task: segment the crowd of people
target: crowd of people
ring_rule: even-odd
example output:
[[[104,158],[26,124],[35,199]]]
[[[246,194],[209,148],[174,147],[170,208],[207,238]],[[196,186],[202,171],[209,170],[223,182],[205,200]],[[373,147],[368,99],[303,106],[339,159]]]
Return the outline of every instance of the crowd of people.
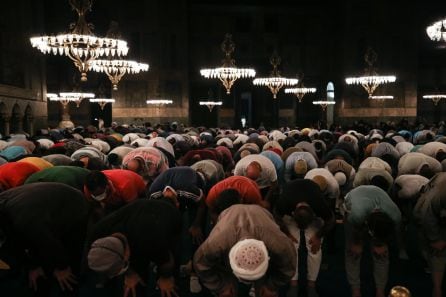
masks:
[[[83,127],[41,130],[35,135],[15,134],[0,143],[0,288],[18,296],[157,296],[168,297],[181,296],[184,291],[179,279],[185,279],[187,294],[206,294],[221,297],[249,296],[254,297],[301,296],[303,286],[308,297],[318,296],[317,282],[323,261],[322,255],[336,246],[336,229],[343,228],[345,236],[345,271],[352,297],[361,297],[361,258],[366,251],[371,254],[373,265],[366,268],[373,271],[376,297],[388,295],[389,254],[395,252],[402,259],[407,259],[406,245],[407,225],[417,225],[419,250],[432,277],[432,297],[443,297],[442,284],[446,262],[446,139],[442,126],[405,128],[388,125],[374,128],[361,124],[349,129],[282,128],[269,131],[262,127],[237,130],[226,128],[186,127],[176,124],[137,127],[113,123],[109,128]],[[400,287],[398,296],[411,296],[406,289]],[[299,270],[306,265],[305,275]]]

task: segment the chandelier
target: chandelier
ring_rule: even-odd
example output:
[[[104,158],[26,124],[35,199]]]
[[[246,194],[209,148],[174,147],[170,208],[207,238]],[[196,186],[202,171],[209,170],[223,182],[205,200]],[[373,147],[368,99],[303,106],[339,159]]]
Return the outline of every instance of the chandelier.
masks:
[[[283,91],[288,94],[295,94],[298,99],[298,102],[301,103],[304,96],[307,94],[316,92],[316,88],[298,87],[296,88],[287,88]]]
[[[368,97],[371,99],[378,100],[390,100],[394,99],[394,96],[388,95],[378,95],[380,96],[376,95],[378,96],[372,96]]]
[[[137,74],[143,71],[148,71],[150,65],[143,63],[139,63],[134,61],[124,60],[93,60],[91,64],[92,70],[98,72],[102,72],[106,73],[112,84],[113,90],[117,90],[118,88],[117,86],[122,77],[127,73],[130,74]]]
[[[74,128],[73,122],[71,122],[69,113],[68,108],[68,104],[71,102],[75,102],[78,108],[83,99],[88,98],[94,98],[95,94],[91,93],[75,92],[62,92],[58,94],[52,93],[47,93],[47,98],[51,101],[55,101],[60,102],[63,108],[62,120],[59,124],[59,127],[64,128]]]
[[[95,94],[94,93],[74,92],[62,92],[58,95],[53,93],[49,93],[47,94],[47,98],[51,101],[56,101],[60,102],[63,106],[65,108],[71,102],[75,102],[77,107],[79,107],[83,99],[90,98],[94,98]]]
[[[92,61],[101,56],[123,56],[127,55],[128,49],[127,42],[119,39],[109,38],[104,38],[96,37],[92,32],[93,25],[87,22],[85,16],[88,11],[91,11],[92,0],[69,0],[72,9],[76,11],[78,15],[78,19],[76,23],[70,24],[70,32],[65,34],[61,34],[53,36],[40,36],[30,38],[31,45],[45,54],[62,55],[68,56],[79,70],[81,74],[81,81],[87,81],[87,73],[90,69]]]
[[[216,106],[220,106],[222,105],[222,101],[199,101],[199,105],[200,105],[204,106],[203,105],[208,107],[209,111],[212,112],[213,108]]]
[[[102,110],[103,110],[106,104],[111,103],[111,104],[115,103],[115,99],[103,98],[93,98],[88,100],[92,103],[98,103],[101,109]]]
[[[299,103],[301,103],[304,96],[307,94],[316,92],[316,88],[308,88],[304,86],[303,82],[303,78],[304,76],[302,72],[299,76],[299,82],[296,88],[287,88],[284,90],[286,94],[292,94],[296,95],[297,98]]]
[[[373,65],[377,59],[377,54],[373,50],[373,49],[369,47],[364,57],[365,60],[368,66],[365,70],[365,75],[358,77],[350,77],[346,78],[346,83],[349,85],[361,85],[367,92],[370,98],[373,94],[376,89],[379,85],[394,82],[396,81],[396,77],[392,75],[382,76],[378,75]]]
[[[235,49],[235,45],[232,40],[232,34],[226,34],[224,40],[221,45],[221,48],[225,55],[225,57],[222,61],[223,65],[220,67],[208,69],[201,69],[200,74],[206,78],[218,78],[226,89],[227,94],[231,94],[230,93],[231,88],[236,80],[240,78],[247,78],[254,77],[256,73],[254,69],[248,68],[237,68],[235,65],[235,60],[231,56]]]
[[[446,99],[446,94],[434,94],[430,95],[423,95],[423,99],[432,100],[435,106],[436,105],[437,105],[441,99]]]
[[[292,86],[297,85],[299,79],[293,79],[282,77],[281,76],[277,66],[281,64],[281,59],[275,51],[269,60],[274,69],[271,72],[270,77],[262,78],[258,78],[254,79],[253,84],[259,86],[267,86],[273,94],[273,98],[275,99],[277,98],[277,94],[282,87],[287,86]]]
[[[313,104],[316,105],[320,105],[323,111],[325,111],[328,105],[334,105],[335,103],[335,101],[321,100],[317,101],[313,101]]]
[[[150,99],[146,101],[146,104],[151,105],[157,106],[158,107],[160,106],[172,104],[173,102],[172,100],[162,99]]]
[[[426,28],[426,32],[430,39],[434,41],[446,41],[446,19],[443,20],[439,21],[438,21],[434,23]]]

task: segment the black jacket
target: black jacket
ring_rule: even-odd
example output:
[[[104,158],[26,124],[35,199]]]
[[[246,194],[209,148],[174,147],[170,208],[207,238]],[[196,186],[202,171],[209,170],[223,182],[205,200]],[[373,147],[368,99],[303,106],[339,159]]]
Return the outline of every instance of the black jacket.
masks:
[[[127,238],[130,249],[130,268],[136,272],[142,277],[146,275],[150,262],[154,262],[158,267],[158,274],[164,276],[169,276],[173,274],[173,251],[179,243],[178,239],[181,231],[181,219],[179,210],[170,201],[159,200],[141,199],[133,202],[114,212],[103,219],[93,228],[88,247],[97,239],[108,236],[114,233],[123,233]]]
[[[7,241],[12,241],[18,249],[14,252],[23,255],[26,249],[31,265],[41,266],[46,270],[51,271],[56,268],[63,269],[75,264],[79,265],[79,261],[85,237],[85,231],[89,208],[82,193],[78,190],[67,185],[59,183],[42,182],[25,185],[11,189],[0,194],[0,227],[6,235]],[[79,267],[71,267],[75,269]]]

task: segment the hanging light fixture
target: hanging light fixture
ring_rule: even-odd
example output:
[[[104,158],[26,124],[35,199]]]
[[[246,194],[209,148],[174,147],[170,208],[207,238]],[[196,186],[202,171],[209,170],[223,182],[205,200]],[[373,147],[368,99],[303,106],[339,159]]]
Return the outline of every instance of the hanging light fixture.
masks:
[[[444,19],[434,23],[426,28],[426,32],[429,37],[432,41],[446,41],[446,19]]]
[[[92,103],[98,103],[102,111],[104,109],[106,104],[111,103],[111,104],[115,103],[115,99],[111,98],[93,98],[88,100]]]
[[[199,101],[199,105],[200,105],[204,106],[203,105],[208,107],[209,111],[212,112],[213,108],[216,106],[220,106],[222,105],[222,101]]]
[[[122,77],[126,74],[137,74],[143,71],[148,71],[149,65],[145,63],[139,63],[134,61],[124,60],[93,60],[91,64],[92,70],[98,72],[102,72],[106,73],[112,84],[113,90],[117,90],[118,88],[117,86]]]
[[[76,106],[79,107],[83,99],[94,98],[95,94],[94,93],[74,92],[60,92],[59,95],[53,93],[49,93],[47,94],[47,98],[51,101],[56,101],[61,102],[61,103],[64,107],[69,104],[68,103],[72,102],[76,103]]]
[[[53,101],[60,102],[63,108],[62,121],[58,124],[62,128],[73,128],[74,124],[71,122],[68,107],[68,103],[72,102],[76,103],[76,106],[79,107],[82,100],[86,98],[94,98],[95,94],[91,93],[75,92],[62,92],[58,94],[52,93],[47,93],[47,100]]]
[[[379,85],[388,83],[392,83],[396,81],[396,76],[392,75],[382,76],[378,75],[373,65],[377,59],[377,54],[373,50],[373,49],[369,47],[364,57],[365,60],[368,66],[365,70],[364,76],[356,77],[350,77],[346,78],[346,83],[349,85],[361,85],[367,92],[370,98],[373,94],[376,89]]]
[[[164,105],[168,105],[173,103],[173,101],[172,100],[164,99],[150,99],[146,101],[146,104],[151,105],[153,105],[159,107]]]
[[[334,105],[335,103],[335,101],[321,100],[317,101],[313,101],[312,103],[315,105],[320,105],[323,111],[325,111],[328,105]]]
[[[218,78],[226,89],[228,95],[230,92],[231,88],[236,80],[240,78],[249,78],[254,77],[256,73],[254,69],[248,68],[237,68],[235,65],[235,60],[231,56],[235,49],[235,45],[232,39],[232,34],[226,34],[223,43],[221,44],[221,48],[225,55],[225,57],[222,62],[224,64],[220,67],[207,69],[201,69],[200,74],[206,78]]]
[[[298,102],[301,103],[304,96],[307,94],[316,92],[316,88],[310,88],[304,87],[300,86],[302,87],[292,88],[287,88],[283,91],[288,94],[294,94],[298,98]]]
[[[304,86],[303,81],[304,74],[302,72],[299,76],[299,80],[298,84],[296,88],[287,88],[283,91],[287,94],[294,94],[297,98],[299,103],[301,103],[304,96],[307,94],[316,92],[316,88],[308,88]]]
[[[371,99],[378,100],[390,100],[394,99],[394,96],[388,95],[378,95],[376,96],[372,96],[368,97]]]
[[[434,105],[438,105],[439,101],[442,99],[446,99],[446,94],[429,94],[427,95],[423,95],[423,99],[432,100],[434,104]]]
[[[281,64],[281,59],[275,51],[270,59],[270,62],[273,68],[269,77],[261,78],[257,78],[253,80],[253,84],[257,86],[265,86],[269,88],[273,95],[273,98],[276,99],[277,98],[277,94],[282,87],[287,86],[293,86],[298,84],[298,79],[286,78],[281,76],[277,66]]]
[[[87,81],[87,73],[90,69],[92,61],[101,56],[125,56],[128,52],[127,42],[123,40],[111,38],[101,38],[93,35],[92,31],[93,25],[87,22],[85,16],[91,9],[93,0],[69,0],[70,7],[77,12],[78,16],[77,22],[70,25],[70,32],[53,36],[45,36],[31,37],[30,41],[33,46],[45,54],[62,55],[68,56],[79,70],[81,74],[81,81]]]

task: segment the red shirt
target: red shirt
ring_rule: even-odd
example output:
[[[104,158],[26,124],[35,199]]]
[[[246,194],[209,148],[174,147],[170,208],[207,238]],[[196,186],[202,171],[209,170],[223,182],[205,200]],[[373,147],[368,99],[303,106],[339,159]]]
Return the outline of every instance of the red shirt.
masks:
[[[212,208],[212,205],[221,192],[227,189],[235,189],[240,193],[242,204],[260,204],[262,200],[262,196],[256,182],[246,177],[242,176],[231,176],[219,182],[212,187],[208,194],[206,198],[206,203],[209,208]]]
[[[139,175],[130,170],[116,169],[110,170],[104,170],[102,171],[106,176],[109,181],[111,188],[111,192],[104,200],[105,203],[116,204],[129,203],[135,200],[140,196],[144,194],[145,190],[145,184],[143,178]],[[85,186],[84,191],[87,197],[91,200],[91,194]]]

